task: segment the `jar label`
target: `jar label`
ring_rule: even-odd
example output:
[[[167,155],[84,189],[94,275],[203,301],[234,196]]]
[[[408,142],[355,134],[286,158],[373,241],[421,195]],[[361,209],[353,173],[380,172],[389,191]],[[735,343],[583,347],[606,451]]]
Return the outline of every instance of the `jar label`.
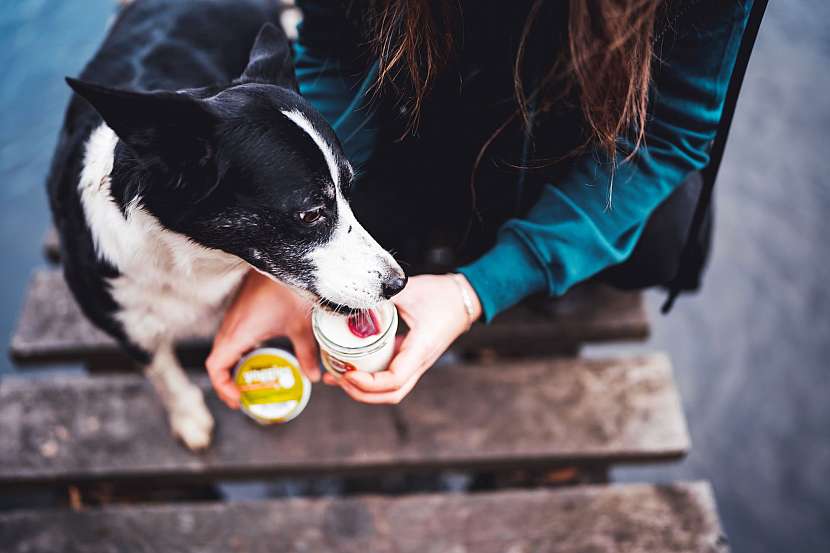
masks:
[[[324,349],[321,348],[321,358],[325,367],[338,375],[347,372],[356,370],[356,367],[349,363],[332,356]]]
[[[233,380],[240,391],[240,404],[243,411],[259,422],[267,424],[272,423],[287,422],[299,414],[306,406],[310,393],[310,384],[299,368],[292,355],[275,348],[269,348],[261,350],[256,350],[244,358],[237,367]]]

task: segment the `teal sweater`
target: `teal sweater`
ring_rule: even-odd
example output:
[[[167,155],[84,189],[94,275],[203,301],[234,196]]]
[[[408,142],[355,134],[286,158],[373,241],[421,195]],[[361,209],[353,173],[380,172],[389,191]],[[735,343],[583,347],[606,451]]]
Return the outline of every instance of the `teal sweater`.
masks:
[[[618,164],[612,176],[610,165],[598,151],[586,151],[572,165],[567,176],[546,186],[533,208],[522,217],[505,221],[492,248],[477,260],[459,269],[477,292],[487,321],[532,293],[545,292],[550,295],[562,295],[568,288],[629,257],[652,211],[692,172],[707,165],[709,144],[714,139],[731,73],[752,2],[724,1],[706,7],[711,13],[688,28],[671,28],[679,37],[669,59],[660,58],[659,80],[653,84],[645,144],[630,161]],[[367,95],[377,73],[377,66],[352,67],[337,29],[345,23],[331,1],[298,1],[305,14],[295,52],[297,76],[301,93],[329,120],[344,145],[347,155],[358,169],[371,158],[382,123],[368,106]]]

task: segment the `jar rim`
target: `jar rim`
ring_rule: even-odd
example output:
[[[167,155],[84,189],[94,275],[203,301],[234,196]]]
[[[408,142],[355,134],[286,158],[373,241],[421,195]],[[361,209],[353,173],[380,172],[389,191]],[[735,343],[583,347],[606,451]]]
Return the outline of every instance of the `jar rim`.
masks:
[[[388,335],[393,328],[397,330],[398,313],[395,305],[391,302],[385,302],[381,304],[382,308],[388,305],[391,310],[391,316],[388,324],[375,340],[364,345],[352,347],[344,346],[332,341],[322,331],[318,322],[318,317],[322,310],[318,307],[314,308],[312,316],[312,328],[314,336],[320,344],[337,353],[342,355],[353,356],[359,356],[368,355],[382,348]]]

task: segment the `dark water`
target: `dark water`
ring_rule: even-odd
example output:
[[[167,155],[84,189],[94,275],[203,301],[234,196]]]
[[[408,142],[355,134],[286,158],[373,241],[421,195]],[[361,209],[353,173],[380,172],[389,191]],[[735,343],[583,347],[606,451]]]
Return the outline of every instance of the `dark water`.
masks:
[[[0,336],[10,337],[30,272],[42,262],[40,243],[49,221],[44,183],[69,93],[63,77],[77,74],[103,37],[108,20],[115,11],[114,0],[0,0],[0,284]],[[0,358],[0,374],[13,369],[3,354]]]
[[[721,514],[736,553],[830,552],[830,310],[830,234],[826,218],[830,208],[830,141],[825,134],[830,127],[830,2],[823,0],[772,2],[745,85],[719,185],[715,255],[703,294],[680,302],[670,318],[655,317],[654,336],[646,348],[667,350],[674,361],[694,441],[691,457],[669,468],[621,470],[615,476],[625,480],[712,479]],[[42,186],[68,92],[61,77],[77,73],[102,37],[115,4],[113,0],[0,0],[0,282],[0,335],[10,335],[30,270],[41,264],[40,243],[48,218]],[[0,357],[0,373],[15,370],[4,357]],[[649,297],[653,313],[661,298]]]
[[[673,357],[693,437],[692,455],[682,464],[669,469],[621,471],[619,475],[627,479],[707,478],[712,480],[726,527],[736,552],[830,552],[830,288],[830,185],[830,142],[827,135],[830,124],[830,1],[771,2],[748,72],[719,180],[717,230],[714,256],[703,293],[680,303],[669,318],[656,316],[657,297],[651,298],[655,334],[648,347],[665,349]]]

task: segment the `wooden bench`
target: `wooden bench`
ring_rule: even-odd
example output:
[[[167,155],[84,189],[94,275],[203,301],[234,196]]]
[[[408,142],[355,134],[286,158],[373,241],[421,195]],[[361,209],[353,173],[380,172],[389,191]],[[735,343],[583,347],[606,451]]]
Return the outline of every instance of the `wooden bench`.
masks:
[[[384,553],[517,553],[521,552],[598,553],[636,552],[725,553],[729,550],[717,519],[711,488],[705,483],[684,483],[664,486],[639,485],[589,486],[555,490],[525,490],[475,494],[428,494],[403,497],[365,497],[275,500],[251,502],[126,506],[80,511],[26,511],[0,515],[0,540],[6,553],[175,551],[209,553],[245,552]]]
[[[547,468],[576,465],[608,466],[619,463],[674,460],[683,456],[689,447],[689,438],[668,359],[662,354],[625,359],[520,361],[439,366],[429,371],[408,398],[398,406],[372,406],[354,402],[339,389],[316,385],[308,408],[295,421],[279,427],[263,427],[224,407],[211,393],[208,401],[218,423],[213,447],[197,456],[177,444],[169,434],[163,410],[148,383],[141,376],[123,375],[50,377],[46,379],[7,377],[0,381],[0,486],[75,484],[96,480],[123,481],[146,479],[174,481],[255,478],[301,474],[364,473],[450,469]]]
[[[0,381],[0,492],[68,494],[70,510],[44,509],[0,512],[0,540],[4,552],[101,551],[242,551],[503,552],[538,551],[727,552],[709,486],[703,482],[668,485],[572,486],[579,482],[605,482],[609,467],[621,464],[672,461],[688,453],[689,437],[667,355],[657,354],[589,361],[574,356],[582,343],[646,338],[649,328],[641,295],[588,284],[555,301],[533,299],[507,313],[490,325],[478,325],[454,347],[460,353],[492,351],[498,355],[452,357],[467,360],[434,366],[400,406],[371,406],[353,402],[339,389],[318,385],[304,414],[285,426],[262,427],[219,403],[203,376],[198,378],[217,422],[213,447],[201,454],[190,453],[171,438],[163,411],[150,386],[141,375],[96,371],[94,375],[7,376]],[[123,367],[125,360],[114,341],[85,321],[57,268],[35,272],[10,349],[16,362],[79,361],[105,370]],[[322,477],[375,482],[402,475],[433,475],[455,470],[487,485],[464,484],[456,494],[410,494],[437,488],[416,484],[404,488],[405,496],[361,495],[365,491],[389,493],[388,485],[344,486],[340,497],[259,500],[252,502],[218,502],[214,484],[235,479],[262,482],[284,477],[294,482]],[[208,348],[208,337],[199,337],[178,347],[184,362],[199,366]],[[498,479],[511,471],[544,478]],[[161,505],[123,505],[123,500],[158,501]]]
[[[640,294],[620,292],[600,285],[587,285],[574,290],[559,301],[541,300],[529,302],[502,315],[492,325],[477,325],[456,344],[457,349],[466,352],[490,349],[506,354],[539,355],[558,353],[575,353],[580,343],[606,341],[643,339],[648,335],[648,321]],[[116,343],[107,335],[88,322],[74,300],[59,269],[35,271],[26,295],[22,312],[11,340],[10,353],[15,362],[22,364],[75,361],[114,366],[123,363],[125,359]],[[187,364],[200,365],[208,350],[209,337],[202,337],[181,345],[180,352]]]

